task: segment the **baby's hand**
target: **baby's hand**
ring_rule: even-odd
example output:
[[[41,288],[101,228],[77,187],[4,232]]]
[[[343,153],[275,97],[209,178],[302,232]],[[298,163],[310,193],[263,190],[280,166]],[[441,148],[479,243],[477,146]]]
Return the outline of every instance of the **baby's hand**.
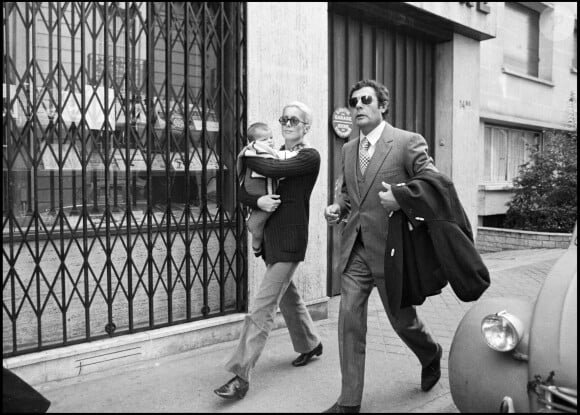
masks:
[[[274,212],[278,207],[281,203],[280,196],[273,194],[271,195],[265,195],[260,197],[257,202],[259,208],[264,211],[269,212]]]

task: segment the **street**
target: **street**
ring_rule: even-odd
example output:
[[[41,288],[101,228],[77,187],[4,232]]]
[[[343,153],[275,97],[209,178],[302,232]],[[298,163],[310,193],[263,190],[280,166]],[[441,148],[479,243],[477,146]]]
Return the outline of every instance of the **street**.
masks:
[[[224,401],[214,395],[212,391],[232,377],[221,366],[236,342],[221,343],[176,355],[70,379],[38,385],[37,389],[53,402],[48,412],[322,412],[334,403],[340,392],[340,375],[337,339],[337,322],[340,297],[333,297],[329,302],[329,318],[315,323],[323,340],[324,352],[320,358],[315,358],[305,367],[293,367],[290,363],[295,357],[286,329],[274,330],[252,375],[249,393],[240,401]],[[417,309],[437,341],[443,345],[442,380],[427,394],[420,389],[420,366],[417,360],[392,330],[379,298],[377,290],[373,290],[369,300],[365,387],[361,412],[458,412],[452,400],[449,388],[447,369],[448,354],[455,329],[471,303],[461,303],[450,288],[446,287],[441,295],[429,298]],[[483,297],[517,296],[533,300],[553,263],[564,251],[560,249],[535,249],[537,250],[507,251],[481,255],[492,274],[492,284]]]

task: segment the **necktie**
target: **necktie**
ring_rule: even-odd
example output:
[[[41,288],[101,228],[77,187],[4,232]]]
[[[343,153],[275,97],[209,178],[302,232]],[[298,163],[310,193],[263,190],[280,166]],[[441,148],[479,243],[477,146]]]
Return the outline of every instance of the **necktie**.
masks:
[[[366,169],[368,165],[370,160],[370,156],[368,152],[369,146],[370,148],[370,143],[367,137],[363,137],[361,141],[361,145],[359,151],[359,161],[361,173],[364,175]]]

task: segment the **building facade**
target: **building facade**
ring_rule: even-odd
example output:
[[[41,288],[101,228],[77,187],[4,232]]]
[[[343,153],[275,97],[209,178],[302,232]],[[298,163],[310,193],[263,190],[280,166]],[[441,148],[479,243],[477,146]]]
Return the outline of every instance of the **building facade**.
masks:
[[[345,140],[331,128],[331,113],[346,105],[348,87],[361,78],[373,78],[385,83],[391,93],[390,123],[423,134],[439,169],[451,177],[473,225],[492,211],[482,210],[482,191],[495,191],[485,179],[487,146],[503,129],[515,127],[526,131],[549,125],[565,126],[566,103],[576,74],[569,69],[564,79],[561,59],[570,40],[553,35],[552,79],[543,79],[549,65],[539,65],[537,75],[518,76],[508,72],[523,70],[520,47],[502,53],[505,19],[516,19],[519,6],[505,18],[505,4],[488,2],[312,3],[58,3],[4,3],[3,289],[3,354],[8,365],[36,382],[77,375],[81,364],[85,371],[105,369],[114,355],[117,364],[169,354],[236,338],[266,268],[248,252],[243,209],[235,200],[235,156],[244,143],[245,126],[260,120],[271,124],[277,144],[283,144],[277,120],[285,103],[299,99],[313,109],[314,121],[307,137],[322,157],[320,174],[311,198],[309,244],[305,261],[297,269],[295,280],[315,319],[326,317],[328,298],[340,291],[340,279],[333,266],[340,246],[339,228],[328,228],[321,212],[333,200],[340,173],[340,150]],[[525,3],[522,7],[556,10],[554,3]],[[497,66],[498,54],[509,63],[504,70]],[[539,53],[545,53],[546,44],[538,42]]]
[[[480,73],[481,85],[480,124],[478,153],[483,156],[479,158],[478,225],[496,226],[500,224],[507,209],[506,202],[510,200],[513,194],[512,180],[518,175],[519,166],[528,159],[528,145],[543,145],[545,130],[575,130],[577,81],[577,7],[575,3],[565,2],[546,3],[542,2],[506,3],[497,4],[498,22],[497,36],[481,44],[481,64]]]

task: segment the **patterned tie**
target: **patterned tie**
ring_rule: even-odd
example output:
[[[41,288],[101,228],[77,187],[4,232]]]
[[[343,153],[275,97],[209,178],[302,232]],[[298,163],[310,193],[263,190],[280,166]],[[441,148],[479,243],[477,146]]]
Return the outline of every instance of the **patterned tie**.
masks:
[[[359,159],[360,169],[363,176],[368,165],[370,160],[370,156],[368,150],[370,146],[370,143],[366,136],[364,137],[363,137],[361,141],[361,145],[359,151]]]

